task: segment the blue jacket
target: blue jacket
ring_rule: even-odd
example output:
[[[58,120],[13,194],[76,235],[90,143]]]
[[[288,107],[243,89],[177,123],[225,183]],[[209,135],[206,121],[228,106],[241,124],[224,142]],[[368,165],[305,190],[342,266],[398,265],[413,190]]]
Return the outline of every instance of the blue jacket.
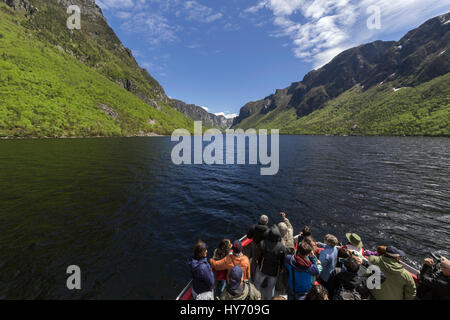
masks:
[[[315,277],[319,275],[321,270],[321,267],[317,265],[317,260],[315,257],[311,258],[307,258],[313,263],[308,267],[298,264],[293,255],[288,255],[285,259],[285,266],[289,273],[289,288],[295,293],[307,293],[311,289],[312,285],[315,281]],[[293,275],[295,280],[295,288],[293,288]]]
[[[210,265],[207,260],[207,258],[200,259],[202,260],[192,259],[189,264],[193,280],[193,289],[195,293],[200,294],[208,291],[212,291],[214,287],[214,274]]]
[[[323,269],[320,274],[320,278],[325,281],[328,281],[331,274],[334,270],[336,266],[337,261],[338,251],[336,247],[331,247],[327,245],[326,245],[324,250],[320,253],[319,259],[321,263]]]

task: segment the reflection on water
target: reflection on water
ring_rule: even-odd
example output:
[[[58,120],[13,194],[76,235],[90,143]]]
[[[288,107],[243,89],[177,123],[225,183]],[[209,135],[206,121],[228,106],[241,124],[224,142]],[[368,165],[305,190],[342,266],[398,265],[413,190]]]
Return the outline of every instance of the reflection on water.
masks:
[[[331,232],[342,240],[346,232],[360,233],[367,248],[382,244],[393,244],[405,250],[412,261],[421,261],[430,250],[439,250],[449,257],[450,213],[450,138],[323,137],[281,136],[280,141],[280,170],[277,176],[260,176],[260,167],[239,165],[225,166],[174,166],[169,159],[173,144],[168,138],[97,139],[0,141],[0,298],[73,298],[96,299],[112,298],[135,299],[174,299],[190,278],[186,264],[196,238],[203,238],[214,248],[223,237],[240,238],[262,213],[268,214],[272,223],[279,222],[279,211],[286,211],[297,233],[305,223],[310,225],[317,239]],[[79,293],[66,290],[66,267],[73,264],[80,265],[82,272],[82,289]]]

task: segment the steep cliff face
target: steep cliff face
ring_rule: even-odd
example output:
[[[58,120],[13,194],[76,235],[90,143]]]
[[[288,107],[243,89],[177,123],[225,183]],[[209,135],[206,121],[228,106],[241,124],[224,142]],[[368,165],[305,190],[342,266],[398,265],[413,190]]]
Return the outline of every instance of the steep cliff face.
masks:
[[[379,84],[388,82],[397,87],[416,86],[446,74],[450,71],[449,59],[450,55],[450,22],[450,12],[438,17],[431,19],[416,29],[411,31],[398,42],[389,42],[377,41],[344,51],[322,68],[309,72],[301,82],[294,83],[289,87],[282,90],[277,90],[275,94],[258,101],[248,103],[241,109],[239,117],[235,119],[234,126],[250,127],[266,118],[268,123],[285,111],[295,110],[297,118],[302,118],[322,108],[329,102],[356,86],[360,86],[363,90],[367,90]]]
[[[181,100],[172,99],[171,104],[174,108],[188,117],[196,121],[202,121],[205,127],[206,126],[223,129],[227,129],[231,127],[233,123],[233,119],[230,119],[223,116],[217,116],[213,114],[209,113],[204,109],[198,106],[191,104],[187,104]]]

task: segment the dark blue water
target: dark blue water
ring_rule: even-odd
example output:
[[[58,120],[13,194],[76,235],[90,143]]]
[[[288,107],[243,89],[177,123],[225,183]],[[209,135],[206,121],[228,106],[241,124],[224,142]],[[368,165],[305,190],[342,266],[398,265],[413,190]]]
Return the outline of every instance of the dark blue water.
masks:
[[[203,238],[214,248],[224,236],[233,239],[241,237],[262,213],[267,214],[273,223],[279,223],[279,211],[286,211],[297,233],[305,223],[310,225],[316,239],[333,232],[342,242],[345,232],[355,232],[361,235],[366,248],[392,244],[406,250],[409,261],[421,261],[430,250],[441,250],[442,254],[450,256],[450,138],[323,137],[282,136],[280,142],[280,170],[277,176],[260,176],[260,166],[208,166],[204,165],[176,166],[172,164],[170,156],[173,145],[168,138],[42,140],[0,141],[0,298],[28,299],[73,298],[96,299],[174,299],[190,278],[186,263],[196,239]],[[66,268],[74,263],[82,269],[82,291],[73,292],[66,289]]]

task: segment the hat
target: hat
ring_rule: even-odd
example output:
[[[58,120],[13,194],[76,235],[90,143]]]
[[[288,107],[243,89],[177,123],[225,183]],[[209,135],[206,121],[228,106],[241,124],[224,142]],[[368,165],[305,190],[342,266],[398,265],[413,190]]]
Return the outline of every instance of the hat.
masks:
[[[262,215],[259,220],[259,223],[265,225],[267,225],[269,220],[268,216],[264,215]]]
[[[363,244],[361,240],[360,236],[354,233],[348,233],[347,232],[346,237],[350,243],[354,246],[358,248],[362,248],[363,246]]]
[[[392,246],[388,246],[386,250],[386,251],[385,255],[392,258],[403,257],[405,256],[405,254],[402,250],[395,248],[397,247]]]
[[[242,246],[240,242],[241,241],[236,241],[233,243],[232,250],[234,254],[238,254],[242,252]]]
[[[230,271],[229,285],[229,289],[236,293],[241,293],[243,290],[243,286],[241,287],[242,274],[242,270],[240,266],[234,266]]]

